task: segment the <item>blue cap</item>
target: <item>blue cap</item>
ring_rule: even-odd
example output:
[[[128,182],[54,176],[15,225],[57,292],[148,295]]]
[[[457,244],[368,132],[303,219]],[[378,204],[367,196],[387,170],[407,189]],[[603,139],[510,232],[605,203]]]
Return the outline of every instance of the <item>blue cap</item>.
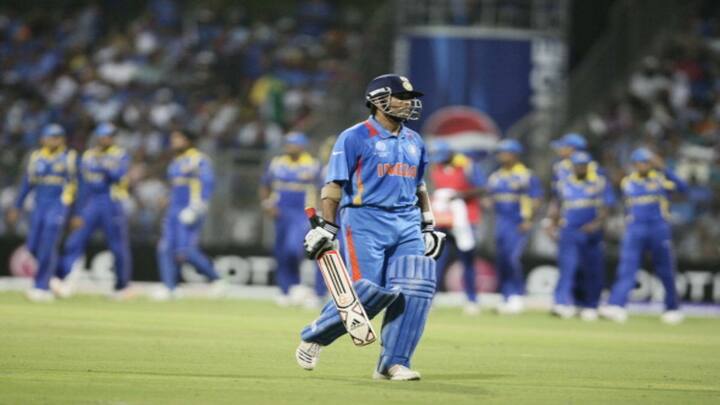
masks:
[[[295,145],[300,146],[304,148],[308,146],[309,142],[308,138],[304,133],[296,132],[291,132],[286,135],[285,142],[286,145]]]
[[[422,97],[423,93],[415,90],[408,78],[395,74],[385,74],[375,78],[367,85],[365,94],[367,99],[376,94],[376,92],[389,89],[391,95],[402,94],[410,94],[413,98]],[[369,100],[367,101],[368,107],[370,106]]]
[[[430,145],[430,150],[429,159],[431,163],[440,163],[448,161],[452,155],[452,150],[448,142],[443,140],[434,140]]]
[[[567,147],[572,148],[576,150],[587,150],[587,142],[585,138],[581,135],[577,133],[568,133],[559,139],[550,143],[553,148],[560,148]]]
[[[113,136],[115,133],[117,128],[112,123],[108,122],[102,122],[94,129],[93,135],[98,138],[105,137]]]
[[[524,150],[522,144],[518,141],[514,139],[505,139],[498,143],[496,148],[496,152],[504,152],[516,154],[522,154]]]
[[[651,161],[654,155],[651,151],[646,148],[642,147],[634,150],[631,154],[630,159],[632,163],[643,162],[647,162]]]
[[[52,123],[45,126],[42,131],[41,138],[56,137],[65,137],[66,133],[64,129],[60,124]]]
[[[572,164],[577,165],[589,164],[592,160],[592,157],[587,153],[582,151],[578,151],[573,153],[570,158]]]

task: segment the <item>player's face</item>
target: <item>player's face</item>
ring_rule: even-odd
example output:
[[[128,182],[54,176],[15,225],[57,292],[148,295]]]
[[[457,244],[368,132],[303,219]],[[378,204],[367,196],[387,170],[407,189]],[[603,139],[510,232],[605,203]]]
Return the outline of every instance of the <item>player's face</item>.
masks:
[[[635,162],[634,164],[635,170],[639,172],[641,174],[646,174],[650,171],[651,167],[651,166],[650,162],[644,161],[640,161],[642,162]]]
[[[53,136],[49,137],[43,138],[42,142],[42,146],[43,146],[50,149],[56,149],[64,145],[65,143],[65,138],[61,136]]]
[[[581,178],[587,176],[588,166],[587,164],[575,164],[574,166],[573,164],[574,173],[576,176]]]
[[[497,160],[501,165],[505,165],[509,164],[514,163],[517,161],[517,157],[514,153],[508,152],[499,152],[497,156]]]
[[[109,136],[98,137],[97,144],[98,146],[103,149],[108,148],[113,145],[114,141],[113,137]]]
[[[574,149],[570,147],[561,147],[557,149],[557,153],[560,158],[565,159],[570,158],[570,156],[574,153]]]
[[[410,118],[413,114],[414,104],[418,102],[411,93],[400,93],[391,96],[389,110],[393,116],[402,118],[406,119]],[[420,114],[417,111],[416,114]]]
[[[178,131],[174,131],[171,135],[170,144],[171,142],[171,147],[173,151],[178,152],[188,148],[190,145],[190,143],[186,137],[182,133]]]
[[[286,145],[285,146],[285,151],[288,155],[293,156],[299,156],[304,150],[302,146],[292,144],[288,144]]]

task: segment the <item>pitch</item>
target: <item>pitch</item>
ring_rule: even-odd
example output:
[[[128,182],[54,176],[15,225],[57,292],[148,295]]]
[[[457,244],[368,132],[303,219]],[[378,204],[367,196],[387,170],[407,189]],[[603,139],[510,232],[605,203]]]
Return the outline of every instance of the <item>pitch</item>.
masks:
[[[15,292],[0,294],[0,403],[114,404],[363,403],[503,403],[718,403],[720,399],[720,338],[720,322],[715,319],[690,319],[676,327],[661,324],[656,317],[633,317],[626,326],[602,322],[588,324],[578,320],[562,321],[537,312],[508,318],[485,313],[476,318],[468,318],[451,309],[433,309],[413,366],[423,373],[423,381],[402,383],[370,380],[379,345],[357,348],[346,337],[322,352],[319,368],[311,373],[297,367],[293,355],[301,326],[315,315],[315,311],[278,308],[266,302],[186,300],[159,304],[141,300],[124,303],[109,302],[97,297],[77,297],[50,305],[30,304]]]

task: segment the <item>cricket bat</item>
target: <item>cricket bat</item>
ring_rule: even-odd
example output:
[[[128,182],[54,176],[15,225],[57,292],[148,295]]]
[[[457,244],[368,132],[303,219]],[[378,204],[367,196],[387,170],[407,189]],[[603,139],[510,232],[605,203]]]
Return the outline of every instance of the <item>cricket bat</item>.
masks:
[[[363,306],[358,297],[351,280],[348,272],[339,252],[334,249],[322,253],[317,259],[318,265],[324,281],[339,313],[344,326],[356,346],[363,346],[373,343],[377,336]],[[313,227],[318,226],[321,220],[317,215],[315,208],[307,208],[305,211]]]

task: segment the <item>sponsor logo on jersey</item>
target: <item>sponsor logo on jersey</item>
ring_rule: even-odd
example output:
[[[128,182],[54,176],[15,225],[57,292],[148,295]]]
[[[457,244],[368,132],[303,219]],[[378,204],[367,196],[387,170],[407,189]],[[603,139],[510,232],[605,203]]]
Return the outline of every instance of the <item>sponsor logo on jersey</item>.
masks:
[[[377,173],[378,177],[391,176],[397,176],[409,178],[417,178],[417,166],[406,163],[397,163],[393,164],[387,163],[379,163],[377,166]]]

